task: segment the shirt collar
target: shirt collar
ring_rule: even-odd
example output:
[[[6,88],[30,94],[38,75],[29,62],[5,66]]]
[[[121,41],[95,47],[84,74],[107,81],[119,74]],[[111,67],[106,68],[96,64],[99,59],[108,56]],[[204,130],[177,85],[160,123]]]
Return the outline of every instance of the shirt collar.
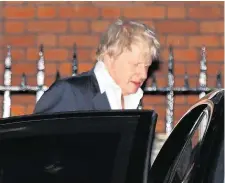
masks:
[[[95,66],[94,71],[98,81],[100,84],[100,89],[101,93],[104,93],[107,87],[112,87],[116,89],[121,91],[120,87],[117,85],[110,75],[108,71],[105,66],[105,65],[102,61],[98,61]]]

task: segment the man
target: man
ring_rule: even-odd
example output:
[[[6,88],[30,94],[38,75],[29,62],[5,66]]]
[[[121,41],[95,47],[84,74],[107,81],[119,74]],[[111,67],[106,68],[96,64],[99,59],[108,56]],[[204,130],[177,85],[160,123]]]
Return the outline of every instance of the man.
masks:
[[[34,112],[37,113],[56,112],[82,110],[93,110],[128,109],[137,109],[141,99],[143,96],[143,92],[140,87],[146,79],[149,66],[151,65],[153,58],[157,56],[159,48],[159,42],[155,37],[155,33],[145,25],[141,23],[133,21],[124,21],[119,19],[109,26],[108,30],[103,34],[96,54],[97,62],[94,68],[90,71],[77,76],[59,80],[52,85],[44,94],[37,103]]]

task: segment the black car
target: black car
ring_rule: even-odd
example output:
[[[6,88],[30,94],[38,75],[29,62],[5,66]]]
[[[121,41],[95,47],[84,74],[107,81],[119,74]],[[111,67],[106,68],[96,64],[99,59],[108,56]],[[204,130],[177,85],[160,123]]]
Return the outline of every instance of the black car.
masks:
[[[150,170],[148,178],[148,183],[224,183],[224,90],[215,90],[204,97],[191,107],[183,116],[175,127],[163,146]]]
[[[224,90],[218,90],[209,94],[191,107],[181,119],[167,139],[151,167],[151,157],[152,147],[155,135],[155,128],[157,120],[157,114],[153,111],[127,110],[129,111],[106,111],[74,112],[12,117],[0,120],[0,183],[81,183],[197,183],[222,183],[224,179],[223,165],[224,139]],[[202,123],[207,124],[199,134],[199,128]]]

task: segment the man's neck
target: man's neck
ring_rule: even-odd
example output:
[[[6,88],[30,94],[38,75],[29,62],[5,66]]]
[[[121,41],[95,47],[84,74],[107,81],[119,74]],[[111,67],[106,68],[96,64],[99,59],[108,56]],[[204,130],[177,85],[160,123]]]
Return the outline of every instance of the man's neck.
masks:
[[[125,96],[121,95],[121,106],[123,110],[125,107],[124,97]]]

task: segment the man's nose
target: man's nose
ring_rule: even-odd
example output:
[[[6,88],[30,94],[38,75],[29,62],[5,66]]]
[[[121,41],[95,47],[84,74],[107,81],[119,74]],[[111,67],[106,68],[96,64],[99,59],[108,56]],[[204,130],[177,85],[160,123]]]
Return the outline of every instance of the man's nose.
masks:
[[[139,76],[142,81],[146,80],[147,76],[148,69],[147,71],[146,67],[143,67],[139,69]]]

